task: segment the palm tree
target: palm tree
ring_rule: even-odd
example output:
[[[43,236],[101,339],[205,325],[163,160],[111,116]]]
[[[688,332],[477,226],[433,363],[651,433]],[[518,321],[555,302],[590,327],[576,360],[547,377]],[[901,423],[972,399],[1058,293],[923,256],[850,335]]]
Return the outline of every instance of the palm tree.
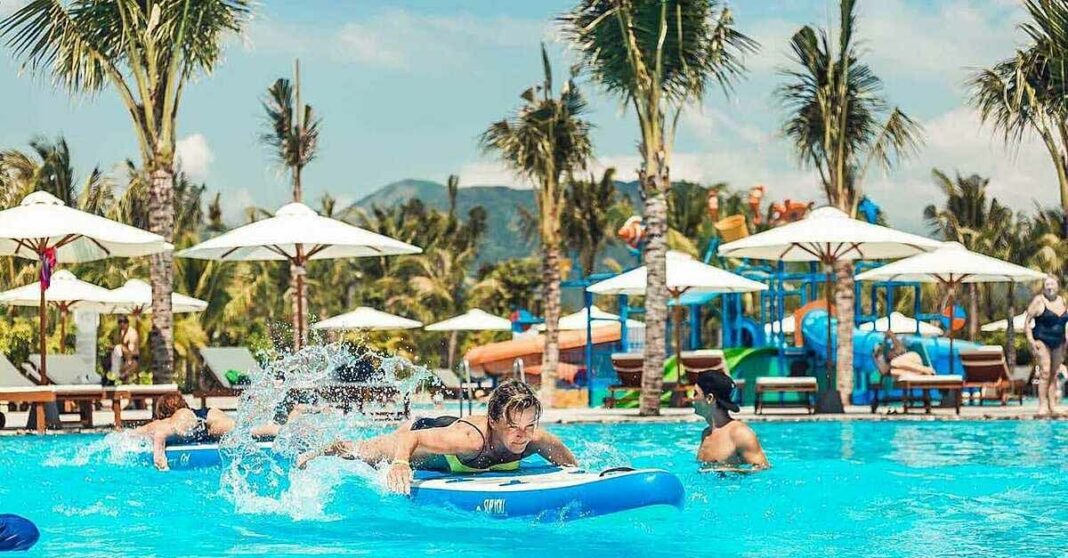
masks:
[[[1027,131],[1035,132],[1041,138],[1053,164],[1058,182],[1063,219],[1059,232],[1061,238],[1068,238],[1068,96],[1068,3],[1050,0],[1028,0],[1024,3],[1031,20],[1019,26],[1029,42],[1012,56],[974,74],[970,80],[971,102],[980,112],[983,122],[992,124],[1001,133],[1006,144],[1018,147]]]
[[[142,162],[150,177],[150,230],[171,240],[174,229],[173,182],[174,178],[177,115],[184,86],[199,73],[210,73],[220,58],[223,35],[241,30],[250,8],[249,0],[158,0],[150,3],[137,0],[33,0],[0,22],[0,35],[6,38],[15,55],[34,73],[50,73],[56,85],[76,93],[92,93],[110,86],[117,92],[133,122]],[[159,332],[153,351],[153,365],[156,381],[169,382],[173,372],[173,317],[171,311],[173,273],[173,253],[167,252],[152,257],[153,325]]]
[[[895,160],[911,153],[917,147],[921,132],[920,127],[898,108],[890,108],[882,95],[883,83],[866,64],[862,63],[855,39],[855,0],[841,0],[837,45],[833,44],[827,31],[805,26],[795,33],[790,42],[795,69],[784,71],[789,81],[779,87],[776,93],[788,113],[782,131],[793,143],[801,165],[816,169],[829,204],[854,217],[862,195],[859,187],[872,164],[889,169]],[[834,264],[836,278],[834,294],[837,317],[837,387],[843,401],[848,401],[853,382],[853,354],[854,302],[853,267],[850,261],[840,261]]]
[[[974,174],[964,178],[958,173],[955,179],[951,179],[942,171],[933,168],[932,175],[935,183],[946,196],[946,200],[941,208],[931,204],[924,208],[924,217],[933,233],[941,234],[946,240],[959,242],[970,250],[988,254],[998,253],[1005,242],[1013,216],[1012,211],[1003,205],[995,198],[987,200],[988,179]],[[979,315],[978,289],[976,284],[968,284],[969,307],[968,316],[969,338],[974,341],[978,337]]]
[[[568,180],[568,187],[564,194],[563,235],[565,243],[577,251],[579,262],[582,268],[583,276],[588,276],[596,271],[597,258],[604,248],[615,241],[615,227],[631,214],[629,204],[624,202],[619,195],[615,182],[615,168],[608,168],[598,180],[592,174],[586,179],[572,178]]]
[[[659,414],[665,351],[665,324],[667,309],[666,271],[667,193],[670,186],[669,170],[676,125],[686,103],[702,101],[710,82],[716,82],[727,92],[744,70],[741,56],[756,49],[755,42],[735,29],[732,12],[715,0],[580,0],[575,8],[561,17],[565,33],[580,53],[584,65],[608,92],[617,95],[633,108],[637,116],[640,130],[639,150],[642,160],[638,176],[644,195],[643,218],[647,233],[644,262],[649,271],[645,299],[646,338],[640,412],[644,416]]]
[[[523,103],[514,116],[491,124],[481,137],[480,142],[484,150],[494,152],[516,172],[530,179],[535,185],[535,198],[538,214],[539,232],[544,258],[545,315],[546,333],[543,355],[542,398],[551,405],[559,357],[560,273],[560,249],[564,191],[560,178],[585,168],[592,151],[589,135],[590,124],[581,118],[586,109],[586,103],[575,83],[573,74],[564,84],[557,97],[553,88],[552,73],[547,52],[543,44],[541,50],[544,74],[543,83],[522,92]]]
[[[98,167],[94,167],[79,186],[72,166],[70,149],[64,137],[59,137],[53,142],[38,137],[29,142],[32,154],[15,149],[0,151],[0,207],[10,207],[18,203],[25,195],[37,190],[46,191],[60,199],[66,205],[97,214],[103,214],[114,201],[114,184]]]
[[[289,172],[292,183],[292,202],[302,202],[302,169],[317,156],[320,120],[315,114],[311,105],[301,105],[299,78],[300,67],[298,60],[295,64],[296,89],[292,87],[288,79],[280,78],[269,88],[263,106],[267,116],[268,131],[261,136],[261,140],[275,151],[276,160]],[[304,281],[305,270],[291,262],[290,269],[292,299],[293,303],[292,316],[295,348],[301,348],[307,328],[307,299]],[[298,258],[302,250],[298,245]]]

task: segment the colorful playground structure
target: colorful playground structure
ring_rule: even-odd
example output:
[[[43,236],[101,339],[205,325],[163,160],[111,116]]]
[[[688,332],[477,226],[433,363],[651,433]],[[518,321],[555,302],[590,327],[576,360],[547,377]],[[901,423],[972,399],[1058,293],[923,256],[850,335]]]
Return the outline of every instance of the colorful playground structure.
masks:
[[[789,200],[769,204],[764,218],[759,208],[767,190],[759,185],[750,192],[751,215],[720,216],[717,197],[709,195],[708,216],[714,219],[718,235],[711,240],[702,260],[768,286],[766,291],[744,294],[684,294],[668,305],[685,307],[687,319],[679,324],[683,353],[716,346],[733,378],[749,386],[757,385],[757,378],[816,378],[819,390],[825,389],[826,376],[821,372],[827,364],[828,344],[835,345],[835,327],[828,328],[827,320],[837,320],[828,311],[820,290],[827,277],[814,262],[801,271],[782,262],[760,265],[746,261],[733,265],[716,254],[719,245],[748,235],[749,224],[771,226],[803,218],[814,203]],[[852,402],[867,405],[882,387],[881,398],[902,396],[900,390],[883,383],[872,352],[885,341],[885,334],[876,325],[904,322],[915,325],[915,331],[896,330],[906,347],[920,355],[939,374],[962,374],[959,353],[980,349],[979,344],[956,340],[951,345],[948,336],[921,334],[921,328],[937,332],[925,322],[940,322],[943,331],[955,331],[963,325],[963,310],[957,307],[952,311],[924,312],[921,284],[913,282],[887,281],[855,284],[854,374]],[[616,394],[620,378],[612,362],[612,354],[641,352],[645,338],[633,331],[645,310],[630,306],[627,295],[616,296],[617,315],[602,317],[590,311],[594,300],[585,288],[614,274],[596,274],[563,282],[565,292],[581,290],[586,316],[585,329],[561,332],[561,367],[557,375],[559,387],[584,391],[586,396],[574,399],[588,405],[636,406],[638,392]],[[516,339],[471,349],[465,357],[472,369],[494,376],[514,374],[534,383],[540,382],[542,337],[517,333],[538,319],[528,316],[516,323]],[[639,259],[644,233],[639,217],[631,217],[618,232]],[[676,370],[675,324],[668,320],[668,356],[664,369],[666,386],[681,383]],[[898,314],[890,321],[890,315],[903,291],[911,291],[912,321]],[[871,223],[878,219],[879,207],[867,197],[860,203],[859,214]],[[753,404],[757,390],[745,388],[740,395],[742,404]],[[797,402],[806,395],[778,393],[779,402]],[[878,262],[856,262],[854,274],[879,266]],[[715,331],[703,330],[712,317],[719,326]],[[666,388],[665,404],[680,400]]]

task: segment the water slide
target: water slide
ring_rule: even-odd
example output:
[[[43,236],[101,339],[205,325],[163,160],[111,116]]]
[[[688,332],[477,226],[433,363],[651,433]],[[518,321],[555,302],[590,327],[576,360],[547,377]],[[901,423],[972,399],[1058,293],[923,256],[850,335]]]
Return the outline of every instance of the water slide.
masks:
[[[980,348],[979,344],[961,340],[954,340],[952,346],[953,359],[950,358],[950,345],[948,337],[928,337],[913,335],[900,335],[901,339],[908,349],[917,352],[940,374],[962,374],[959,356],[960,350],[970,350]],[[865,331],[855,328],[853,336],[855,377],[854,382],[854,399],[859,402],[866,402],[869,395],[869,380],[877,370],[872,354],[875,347],[884,341],[884,334],[880,332]],[[821,364],[827,349],[827,314],[825,310],[816,309],[806,313],[800,324],[806,349],[819,356]],[[832,344],[836,342],[836,320],[832,319],[832,329],[831,340]],[[824,379],[820,374],[821,388]],[[954,369],[950,373],[951,362]]]

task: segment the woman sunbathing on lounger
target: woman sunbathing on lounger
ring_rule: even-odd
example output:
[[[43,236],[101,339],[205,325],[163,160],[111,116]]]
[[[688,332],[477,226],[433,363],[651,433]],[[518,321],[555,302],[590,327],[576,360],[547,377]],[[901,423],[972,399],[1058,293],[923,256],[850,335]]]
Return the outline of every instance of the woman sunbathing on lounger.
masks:
[[[226,413],[216,408],[191,409],[181,395],[174,393],[159,398],[155,403],[153,421],[134,430],[134,434],[152,438],[154,464],[161,472],[169,469],[165,452],[167,442],[188,443],[199,443],[216,442],[236,427],[236,422]],[[253,428],[252,435],[258,437],[272,437],[277,435],[280,428],[279,424],[271,423]],[[290,418],[300,411],[296,408]]]
[[[885,337],[890,346],[888,348],[885,343],[878,344],[873,351],[873,355],[876,365],[882,374],[896,377],[908,374],[933,375],[935,371],[924,364],[921,355],[914,351],[909,351],[894,332],[886,331]]]
[[[387,475],[387,486],[392,491],[405,494],[409,493],[413,468],[461,473],[517,470],[521,459],[536,453],[557,466],[574,466],[578,464],[568,448],[554,435],[538,428],[541,404],[529,386],[517,381],[506,381],[496,388],[490,397],[487,416],[422,418],[405,424],[392,433],[358,442],[338,441],[321,450],[305,453],[298,458],[296,465],[302,469],[313,459],[324,455],[361,460],[371,464],[392,461]]]

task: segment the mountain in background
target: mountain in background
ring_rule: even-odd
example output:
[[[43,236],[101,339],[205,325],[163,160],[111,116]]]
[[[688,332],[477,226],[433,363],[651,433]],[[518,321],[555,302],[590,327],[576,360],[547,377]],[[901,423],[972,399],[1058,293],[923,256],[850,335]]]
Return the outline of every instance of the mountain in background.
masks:
[[[472,186],[460,188],[457,195],[457,214],[464,219],[471,208],[481,206],[487,210],[487,231],[478,255],[478,264],[497,262],[505,259],[530,256],[536,251],[536,244],[525,239],[520,231],[520,218],[519,207],[526,207],[533,212],[535,205],[533,191],[529,189],[519,189],[503,186]],[[376,206],[383,208],[392,207],[403,203],[412,198],[419,198],[426,206],[441,210],[448,210],[448,194],[444,184],[426,180],[406,179],[386,185],[358,201],[357,206],[366,209]],[[624,183],[616,181],[617,187],[622,195],[628,196],[635,205],[640,204],[637,181]]]

